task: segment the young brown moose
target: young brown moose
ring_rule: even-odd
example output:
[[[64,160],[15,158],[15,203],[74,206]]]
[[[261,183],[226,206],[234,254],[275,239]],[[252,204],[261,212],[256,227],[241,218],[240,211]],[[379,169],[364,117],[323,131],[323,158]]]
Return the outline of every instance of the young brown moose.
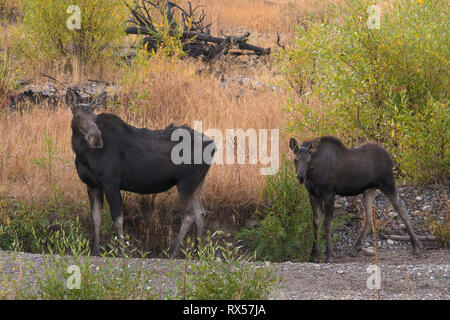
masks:
[[[179,127],[172,125],[163,130],[152,130],[132,127],[115,115],[106,113],[94,114],[94,110],[106,104],[106,92],[101,94],[89,104],[83,103],[78,93],[70,89],[66,92],[66,102],[73,114],[72,125],[72,148],[76,155],[75,163],[79,177],[86,185],[90,203],[95,236],[94,241],[93,254],[98,256],[101,217],[104,195],[108,201],[112,218],[119,239],[123,239],[123,223],[121,190],[144,194],[151,194],[163,192],[175,186],[177,187],[184,216],[180,231],[169,251],[169,256],[174,256],[179,248],[180,243],[195,221],[197,229],[197,237],[201,239],[204,222],[204,211],[199,195],[201,186],[209,169],[211,162],[204,159],[198,165],[192,161],[188,163],[174,164],[171,157],[172,149],[178,142],[171,140],[172,133],[177,129],[187,130],[193,149],[194,143],[200,143],[202,153],[208,148],[212,160],[215,150],[215,144],[210,138],[199,133],[186,126]]]
[[[376,189],[381,190],[388,198],[405,223],[409,232],[414,255],[419,255],[419,248],[421,244],[415,234],[405,207],[397,193],[392,171],[393,165],[391,157],[387,151],[377,144],[367,143],[351,149],[346,148],[339,139],[331,136],[326,136],[304,142],[300,147],[294,138],[290,138],[290,148],[296,156],[294,160],[297,178],[300,184],[304,183],[308,191],[311,205],[313,210],[314,239],[311,257],[311,261],[320,261],[320,254],[318,245],[320,224],[322,211],[324,211],[324,225],[326,233],[326,261],[330,263],[332,259],[331,236],[331,224],[333,213],[335,195],[348,196],[353,196],[363,193],[363,200],[366,213],[366,221],[362,231],[353,248],[353,257],[360,251],[368,232],[369,224],[371,220],[371,209]]]

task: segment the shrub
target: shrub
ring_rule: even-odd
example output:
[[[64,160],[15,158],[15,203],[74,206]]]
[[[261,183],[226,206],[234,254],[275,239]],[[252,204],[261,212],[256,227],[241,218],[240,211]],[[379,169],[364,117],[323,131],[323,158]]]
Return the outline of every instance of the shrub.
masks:
[[[449,164],[448,145],[448,131],[444,128],[448,122],[449,54],[448,7],[443,0],[418,1],[400,0],[384,6],[379,29],[371,29],[367,27],[369,1],[349,0],[339,6],[335,16],[327,16],[324,22],[312,22],[306,26],[298,26],[292,46],[276,54],[279,66],[299,95],[288,104],[286,110],[293,116],[287,127],[288,131],[300,131],[308,135],[336,134],[350,144],[369,140],[381,142],[390,148],[402,174],[419,182],[443,179],[448,173]],[[417,161],[417,156],[431,154],[426,159]]]
[[[313,237],[312,218],[312,211],[309,203],[306,189],[298,183],[295,173],[295,169],[292,163],[283,158],[278,175],[268,176],[266,180],[267,185],[264,193],[267,204],[257,211],[256,215],[262,218],[254,228],[241,230],[237,236],[255,252],[257,258],[274,261],[289,260],[295,260],[304,261],[309,259],[312,246]]]
[[[266,266],[259,267],[250,263],[251,258],[241,253],[241,247],[230,242],[226,242],[222,245],[216,240],[212,240],[213,236],[222,232],[217,232],[212,235],[208,234],[205,240],[204,244],[199,245],[196,251],[199,260],[191,260],[193,247],[190,243],[189,249],[184,252],[186,256],[184,265],[180,266],[176,270],[178,274],[182,274],[182,278],[176,282],[177,292],[177,298],[186,299],[211,299],[215,300],[222,299],[228,300],[253,299],[267,299],[270,292],[276,279],[272,269]]]
[[[58,299],[81,300],[106,299],[110,300],[145,299],[155,299],[158,292],[156,287],[148,287],[153,278],[152,271],[143,268],[143,258],[139,266],[131,266],[130,258],[126,256],[115,264],[105,254],[100,264],[94,265],[89,253],[89,243],[82,237],[71,235],[69,237],[61,236],[58,242],[54,241],[56,252],[52,250],[49,255],[44,255],[43,274],[35,268],[34,273],[38,284],[33,288],[29,288],[21,294],[21,298],[30,299]],[[77,288],[74,281],[76,276],[80,277],[79,287]],[[78,267],[79,274],[75,274],[74,266]],[[68,251],[71,253],[71,257],[63,255]]]
[[[36,55],[41,60],[49,62],[61,57],[74,57],[82,66],[98,62],[111,55],[111,45],[124,34],[124,24],[126,17],[126,10],[122,1],[98,0],[31,0],[26,3],[24,22],[27,46],[26,50],[32,55]],[[79,7],[81,16],[80,29],[71,30],[67,26],[67,22],[71,14],[66,11],[71,4]]]
[[[51,201],[41,208],[36,207],[31,204],[27,204],[22,201],[6,199],[0,199],[2,205],[0,208],[0,250],[12,250],[16,249],[27,252],[34,253],[38,253],[56,248],[60,245],[64,245],[63,240],[71,239],[69,247],[74,244],[79,237],[84,237],[87,233],[82,227],[79,220],[73,216],[71,207],[57,206]]]
[[[14,90],[18,88],[18,80],[21,73],[16,67],[17,64],[12,62],[14,61],[5,49],[5,52],[0,53],[0,106],[7,105],[10,103],[7,99],[10,93]],[[2,46],[2,42],[0,38],[0,49]]]
[[[27,299],[67,299],[74,300],[97,299],[249,299],[266,299],[275,279],[272,269],[265,266],[255,266],[248,263],[249,259],[239,253],[239,248],[230,243],[226,243],[222,246],[208,236],[203,245],[199,246],[198,253],[198,260],[191,260],[192,245],[187,253],[186,260],[180,264],[175,261],[171,261],[177,266],[166,273],[161,273],[151,268],[144,268],[145,255],[141,253],[141,259],[132,259],[127,255],[119,259],[109,259],[116,256],[118,251],[114,249],[110,250],[94,263],[89,254],[89,244],[84,238],[70,235],[59,237],[57,245],[49,254],[44,256],[43,270],[33,269],[36,277],[36,286],[27,288],[20,293],[19,297]],[[80,280],[78,288],[70,286],[75,276],[73,266],[78,266]],[[71,256],[65,256],[66,252],[70,252]]]

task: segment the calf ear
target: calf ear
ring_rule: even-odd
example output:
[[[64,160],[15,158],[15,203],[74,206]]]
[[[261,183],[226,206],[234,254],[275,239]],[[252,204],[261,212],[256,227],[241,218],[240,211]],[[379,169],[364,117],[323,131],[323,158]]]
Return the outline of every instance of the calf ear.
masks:
[[[295,138],[291,138],[289,142],[289,146],[290,148],[294,153],[298,151],[298,144]]]
[[[79,99],[79,94],[72,89],[70,88],[66,90],[65,101],[68,107],[73,111],[73,109],[77,106]]]
[[[95,110],[100,108],[106,105],[107,101],[107,93],[108,92],[104,91],[98,95],[90,104],[90,108],[93,110]]]
[[[314,153],[319,148],[321,140],[319,137],[318,139],[314,140],[309,147],[308,150],[310,154]]]

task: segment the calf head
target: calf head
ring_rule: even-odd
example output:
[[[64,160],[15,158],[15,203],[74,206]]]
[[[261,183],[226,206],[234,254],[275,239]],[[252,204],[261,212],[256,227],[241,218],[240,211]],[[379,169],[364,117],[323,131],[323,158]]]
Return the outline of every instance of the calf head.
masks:
[[[100,94],[88,104],[81,102],[81,96],[75,91],[69,88],[66,93],[65,102],[72,111],[73,115],[72,124],[72,128],[74,132],[82,136],[91,148],[103,148],[103,142],[101,136],[101,132],[96,124],[96,116],[93,111],[105,105],[107,96],[106,91]]]
[[[312,142],[304,142],[299,149],[298,144],[295,138],[291,138],[289,144],[290,148],[294,154],[294,163],[296,171],[296,177],[300,184],[304,183],[306,179],[306,174],[310,160],[311,160],[311,154],[316,151],[319,145],[320,140],[318,139]]]

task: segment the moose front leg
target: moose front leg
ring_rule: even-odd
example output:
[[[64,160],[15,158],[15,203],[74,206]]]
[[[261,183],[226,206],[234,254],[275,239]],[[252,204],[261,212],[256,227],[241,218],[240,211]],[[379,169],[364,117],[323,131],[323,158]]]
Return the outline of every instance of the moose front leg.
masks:
[[[94,228],[94,246],[91,254],[95,256],[99,255],[100,243],[100,232],[101,216],[103,205],[104,196],[103,194],[103,190],[87,186],[87,190],[89,198],[91,209],[91,215],[92,221]]]
[[[309,195],[310,201],[313,211],[313,220],[314,234],[313,245],[311,253],[310,261],[313,262],[319,262],[320,260],[320,251],[319,246],[320,238],[319,240],[320,234],[320,227],[322,212],[322,200],[310,194]]]
[[[326,258],[326,262],[329,263],[333,262],[332,260],[333,254],[331,237],[332,233],[332,221],[333,217],[334,201],[335,195],[333,194],[331,195],[327,195],[324,199],[324,209],[325,215],[324,220],[324,224],[326,236],[326,253],[325,251]]]

